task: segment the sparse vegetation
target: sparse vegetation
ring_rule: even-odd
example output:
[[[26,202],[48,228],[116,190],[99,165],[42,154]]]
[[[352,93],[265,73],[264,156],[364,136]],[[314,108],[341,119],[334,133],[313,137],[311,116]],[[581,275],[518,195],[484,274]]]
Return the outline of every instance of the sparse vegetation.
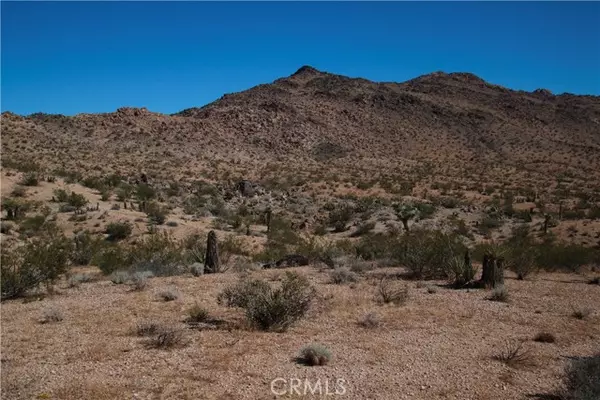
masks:
[[[390,303],[396,305],[401,305],[405,304],[409,296],[408,289],[406,286],[402,286],[397,282],[389,278],[385,277],[379,281],[377,288],[377,295],[376,297],[379,302],[387,304]]]
[[[239,307],[245,309],[247,319],[252,325],[261,330],[283,332],[307,313],[315,295],[315,289],[311,286],[306,278],[293,272],[286,272],[280,288],[272,288],[268,283],[261,281],[243,281],[232,287],[226,288],[219,296],[219,302],[224,303],[228,306]]]
[[[521,366],[530,362],[531,358],[530,354],[524,347],[523,341],[517,340],[507,340],[501,347],[497,353],[495,354],[493,358],[506,364],[511,367],[516,367]]]
[[[509,294],[507,288],[503,285],[502,285],[493,289],[490,295],[489,294],[488,300],[499,302],[508,302],[509,298]]]
[[[322,366],[326,365],[330,362],[331,358],[331,352],[325,346],[318,344],[312,344],[301,349],[298,359],[299,362],[309,366]]]

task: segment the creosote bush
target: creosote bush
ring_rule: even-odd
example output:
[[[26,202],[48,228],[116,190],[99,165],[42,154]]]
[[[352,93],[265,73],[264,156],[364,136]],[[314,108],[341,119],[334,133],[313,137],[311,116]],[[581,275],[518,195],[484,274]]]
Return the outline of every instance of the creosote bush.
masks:
[[[356,273],[345,267],[339,267],[334,269],[334,270],[330,272],[330,278],[332,283],[337,284],[354,283],[358,281],[358,277]]]
[[[196,303],[187,310],[188,317],[186,319],[186,323],[198,323],[205,322],[209,319],[209,315],[208,311],[197,303]]]
[[[131,235],[133,229],[132,225],[128,222],[112,222],[106,226],[105,233],[108,234],[108,241],[117,241],[125,239]]]
[[[2,246],[0,265],[0,283],[2,300],[21,296],[43,284],[49,288],[64,274],[68,271],[73,246],[72,241],[62,235],[54,234],[50,236],[45,236],[34,239],[22,246],[12,249]]]
[[[331,358],[331,352],[325,346],[318,344],[311,344],[301,349],[300,354],[297,360],[301,363],[310,366],[322,366],[326,365],[330,362]]]
[[[579,357],[571,360],[565,369],[565,376],[561,398],[567,400],[596,400],[600,398],[600,353],[587,357]]]
[[[218,299],[219,303],[232,307],[239,307],[245,310],[247,320],[255,327],[260,330],[282,332],[286,330],[305,315],[309,308],[316,293],[306,278],[294,272],[286,272],[280,287],[274,288],[266,282],[257,280],[242,280],[235,285],[227,288],[219,294]]]
[[[383,277],[379,282],[377,289],[377,294],[376,298],[378,302],[387,304],[389,303],[397,305],[401,305],[405,304],[409,297],[408,288],[399,284],[398,282],[391,279],[387,277]]]

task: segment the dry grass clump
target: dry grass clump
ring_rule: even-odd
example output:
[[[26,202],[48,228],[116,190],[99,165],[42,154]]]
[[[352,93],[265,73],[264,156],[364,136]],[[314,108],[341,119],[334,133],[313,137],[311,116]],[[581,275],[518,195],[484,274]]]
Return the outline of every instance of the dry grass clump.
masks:
[[[549,332],[540,332],[535,336],[533,340],[537,342],[544,343],[553,343],[557,340],[556,339],[555,335]]]
[[[43,313],[42,318],[38,322],[42,324],[61,322],[64,318],[62,311],[56,308],[52,307],[44,310]]]
[[[509,298],[509,294],[508,291],[504,285],[500,285],[492,290],[492,292],[488,298],[488,300],[500,302],[508,302]]]
[[[318,344],[312,344],[305,347],[300,351],[300,355],[297,359],[298,362],[309,366],[322,366],[326,365],[330,362],[331,358],[331,352],[325,346]]]
[[[163,290],[158,293],[158,297],[165,301],[165,302],[177,300],[180,296],[180,295],[179,291],[175,288],[168,288]]]
[[[354,283],[358,281],[358,275],[352,271],[348,268],[344,267],[339,267],[334,269],[334,270],[330,272],[330,279],[331,283],[336,284]]]
[[[498,352],[494,355],[494,359],[502,362],[509,366],[514,367],[524,365],[530,362],[531,358],[530,354],[527,350],[523,348],[523,342],[515,340],[507,340],[503,345]]]
[[[197,323],[206,322],[209,318],[209,314],[207,310],[203,307],[196,303],[187,311],[188,317],[187,315],[186,322],[189,323]]]
[[[379,315],[374,312],[370,312],[366,314],[358,321],[359,325],[365,328],[372,329],[377,328],[382,325],[381,324],[381,319]]]
[[[574,309],[571,315],[575,318],[581,320],[587,320],[592,313],[592,310],[589,308],[577,308],[579,309]]]
[[[147,346],[152,348],[161,349],[166,349],[185,346],[187,343],[183,334],[182,330],[174,327],[170,327],[162,326],[152,335],[150,337],[147,342]]]
[[[405,304],[409,296],[408,289],[406,286],[402,286],[396,282],[387,277],[383,277],[380,281],[377,287],[377,293],[376,298],[379,303],[401,305]]]

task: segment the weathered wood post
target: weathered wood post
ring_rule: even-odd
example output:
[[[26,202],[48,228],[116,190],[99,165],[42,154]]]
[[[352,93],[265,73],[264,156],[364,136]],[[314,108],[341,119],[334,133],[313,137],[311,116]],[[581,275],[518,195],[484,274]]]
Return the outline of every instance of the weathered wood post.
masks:
[[[269,233],[270,232],[272,216],[272,211],[270,207],[269,207],[266,212],[265,217],[265,221],[267,228],[267,233]]]
[[[503,258],[497,258],[494,256],[489,254],[485,254],[483,261],[483,266],[481,282],[485,288],[495,288],[504,284],[504,277]]]
[[[211,230],[208,235],[207,241],[207,245],[205,261],[205,273],[216,273],[220,271],[220,262],[218,254],[218,246],[217,237],[215,231]]]

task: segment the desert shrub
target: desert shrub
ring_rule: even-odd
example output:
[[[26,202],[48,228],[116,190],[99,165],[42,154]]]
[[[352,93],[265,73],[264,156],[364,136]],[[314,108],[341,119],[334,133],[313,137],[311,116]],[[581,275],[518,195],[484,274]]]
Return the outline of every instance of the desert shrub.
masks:
[[[315,291],[306,278],[292,272],[287,272],[283,280],[280,288],[273,289],[268,283],[261,281],[251,281],[241,282],[234,287],[230,287],[219,295],[219,301],[224,302],[229,306],[237,306],[245,309],[246,317],[251,324],[261,330],[283,332],[306,314],[315,295]]]
[[[115,191],[117,198],[118,201],[122,202],[126,201],[130,199],[133,193],[134,188],[130,185],[126,183],[121,183],[116,189]]]
[[[27,236],[31,236],[36,234],[40,232],[42,228],[46,221],[46,218],[42,215],[36,215],[34,216],[25,218],[20,224],[19,226],[22,233]]]
[[[158,333],[162,328],[160,324],[156,322],[152,321],[144,321],[137,324],[135,328],[135,332],[137,336],[143,337],[147,337],[152,336]]]
[[[156,202],[150,202],[146,207],[145,211],[149,219],[150,223],[158,225],[162,225],[166,220],[168,213],[167,208],[162,206]]]
[[[37,288],[41,283],[49,287],[57,281],[61,276],[67,272],[70,264],[70,255],[72,251],[72,242],[63,235],[55,234],[34,239],[22,246],[10,250],[4,246],[2,248],[0,266],[1,275],[0,276],[1,298],[6,299],[22,296],[29,290]]]
[[[163,290],[162,290],[158,293],[158,297],[165,301],[165,302],[177,300],[180,296],[180,295],[179,291],[175,288],[171,287],[172,288],[167,288]]]
[[[504,267],[517,273],[518,279],[523,279],[531,273],[537,268],[536,261],[538,255],[539,249],[529,234],[529,229],[526,225],[513,229],[513,235],[506,242],[503,247],[503,257],[505,261]]]
[[[379,327],[381,324],[381,320],[377,313],[373,312],[368,312],[370,313],[365,314],[358,322],[359,325],[365,328],[373,329]]]
[[[76,192],[71,192],[68,197],[67,202],[68,205],[75,208],[75,209],[79,209],[85,206],[88,202],[84,195],[75,193]]]
[[[21,186],[15,186],[11,193],[11,196],[14,197],[25,197],[27,193],[27,189],[25,187]]]
[[[453,281],[454,287],[461,287],[467,284],[472,281],[475,277],[477,272],[477,268],[473,267],[472,263],[466,261],[464,257],[455,256],[451,258],[448,264],[449,274]]]
[[[53,190],[53,195],[54,199],[58,202],[65,203],[68,201],[69,194],[66,190],[59,188],[57,188]]]
[[[564,387],[563,389],[562,398],[566,400],[594,400],[600,398],[600,353],[587,357],[579,357],[574,359],[566,366],[565,371]]]
[[[84,273],[80,273],[82,274],[77,274],[69,276],[68,282],[70,287],[74,287],[78,286],[82,283],[86,283],[91,282],[95,279],[92,275]]]
[[[116,245],[102,247],[99,252],[93,257],[92,262],[94,264],[101,270],[104,275],[109,275],[117,270],[125,268],[129,265],[129,254],[123,247]]]
[[[246,256],[250,254],[246,251],[243,239],[234,235],[229,235],[223,240],[218,243],[219,256],[221,261],[223,265],[222,268],[228,268],[230,261],[232,256],[237,255]]]
[[[311,366],[322,366],[326,365],[330,362],[331,358],[331,352],[325,346],[318,344],[311,344],[301,349],[299,357],[298,356],[297,361],[303,364]]]
[[[353,208],[348,205],[344,205],[331,211],[329,215],[329,225],[334,227],[334,232],[343,232],[347,230],[347,225],[353,217],[354,213]]]
[[[413,230],[410,234],[402,236],[399,244],[396,250],[396,257],[400,263],[410,270],[414,278],[423,279],[448,278],[448,263],[456,254],[464,254],[466,247],[462,242],[459,236],[452,234],[447,234],[439,231]]]
[[[419,218],[423,220],[426,219],[431,218],[436,211],[436,207],[434,204],[430,203],[420,202],[418,202],[414,204],[414,205],[418,211]]]
[[[209,319],[209,315],[208,311],[197,303],[196,303],[187,310],[187,314],[186,323],[199,323],[207,321]]]
[[[590,263],[594,255],[594,250],[574,243],[558,243],[547,241],[538,245],[538,250],[536,253],[536,262],[539,267],[550,271],[557,270],[566,270],[572,272],[577,272],[583,266]]]
[[[100,237],[91,235],[88,231],[75,236],[74,241],[74,250],[71,256],[71,260],[74,265],[88,265],[104,246],[104,240]]]
[[[544,343],[553,343],[557,340],[556,339],[553,333],[547,332],[543,331],[545,332],[540,332],[535,336],[533,340],[537,342]]]
[[[130,284],[133,290],[137,291],[141,291],[145,290],[148,284],[148,278],[153,276],[152,272],[148,271],[140,271],[132,274],[130,280]]]
[[[181,248],[180,244],[172,235],[167,232],[162,232],[150,235],[139,241],[132,247],[129,256],[129,266],[134,271],[150,271],[156,276],[171,276],[178,275],[188,272],[183,264],[185,260],[185,255]]]
[[[14,228],[14,224],[10,222],[6,221],[1,221],[0,224],[0,233],[7,234],[9,234],[12,229]]]
[[[523,348],[523,342],[515,340],[508,340],[503,344],[493,358],[506,364],[509,366],[514,367],[525,364],[529,362],[531,357],[528,351]]]
[[[401,286],[398,282],[384,276],[380,281],[377,287],[377,293],[376,298],[378,302],[387,304],[390,303],[397,305],[401,305],[405,304],[409,297],[408,288],[405,286]]]
[[[359,237],[364,235],[368,233],[374,229],[376,224],[375,222],[369,222],[359,225],[357,228],[350,236],[353,237]]]
[[[600,219],[600,206],[598,205],[594,205],[589,209],[587,214],[587,218],[592,219]]]
[[[42,324],[61,322],[64,318],[62,311],[56,308],[52,307],[45,309],[41,318],[38,322]]]
[[[131,277],[129,273],[127,271],[119,270],[115,270],[110,274],[109,278],[112,283],[117,284],[125,284],[129,281]]]
[[[186,341],[182,330],[174,327],[166,327],[162,326],[151,336],[147,342],[148,347],[159,349],[166,349],[184,346],[186,343]]]
[[[447,196],[443,196],[438,199],[437,200],[440,205],[445,208],[450,209],[457,208],[460,204],[460,200],[456,198]]]
[[[573,317],[580,320],[584,320],[588,318],[592,313],[592,310],[589,308],[577,308],[579,309],[574,309],[572,313],[572,317]]]
[[[108,234],[108,241],[117,241],[125,239],[131,235],[133,229],[132,225],[128,222],[112,222],[107,225],[105,229],[105,233]]]
[[[491,231],[498,228],[502,226],[502,221],[496,216],[485,216],[479,223],[478,228],[481,234],[485,235],[489,235]]]
[[[371,234],[362,237],[356,245],[355,249],[356,255],[364,260],[371,260],[387,258],[397,251],[398,245],[398,240],[392,236],[381,233]]]
[[[143,201],[148,201],[155,198],[156,196],[156,192],[152,187],[147,184],[143,183],[139,184],[135,187],[135,195],[138,200],[138,201],[145,202]]]
[[[339,267],[330,272],[330,279],[332,283],[337,284],[353,283],[358,281],[358,276],[354,272],[349,269],[345,267]]]
[[[300,242],[300,236],[292,230],[290,222],[284,219],[277,217],[272,217],[270,228],[269,232],[267,236],[267,241],[262,252],[254,256],[255,261],[266,262],[272,262],[280,259],[291,252],[293,252]]]
[[[488,300],[500,302],[507,302],[509,298],[509,294],[508,291],[504,285],[500,285],[493,289],[491,293],[488,298]]]
[[[19,184],[25,186],[37,186],[39,183],[39,176],[37,172],[31,171],[30,172],[26,172],[23,176]]]

